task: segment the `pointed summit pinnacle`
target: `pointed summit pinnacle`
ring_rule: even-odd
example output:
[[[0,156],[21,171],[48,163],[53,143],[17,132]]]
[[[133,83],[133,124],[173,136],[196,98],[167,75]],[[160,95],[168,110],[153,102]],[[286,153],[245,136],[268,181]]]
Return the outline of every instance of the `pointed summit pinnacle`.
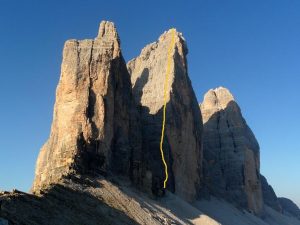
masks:
[[[107,21],[103,21],[100,23],[99,30],[97,38],[101,38],[106,36],[109,37],[118,37],[118,35],[116,29],[116,28],[113,22]]]

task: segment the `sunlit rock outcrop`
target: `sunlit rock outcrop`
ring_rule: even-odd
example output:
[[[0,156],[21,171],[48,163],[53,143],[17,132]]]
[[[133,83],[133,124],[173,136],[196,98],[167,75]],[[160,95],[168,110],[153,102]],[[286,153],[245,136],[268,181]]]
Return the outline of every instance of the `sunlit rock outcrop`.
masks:
[[[133,159],[140,150],[137,128],[137,120],[131,92],[131,85],[125,62],[121,53],[119,38],[113,23],[104,21],[100,25],[98,36],[93,40],[69,40],[65,43],[61,68],[61,74],[56,93],[56,99],[50,137],[40,151],[36,166],[35,178],[32,190],[35,191],[59,180],[62,176],[75,173],[97,173],[106,174],[110,172],[115,172],[129,175],[138,173],[131,168]]]

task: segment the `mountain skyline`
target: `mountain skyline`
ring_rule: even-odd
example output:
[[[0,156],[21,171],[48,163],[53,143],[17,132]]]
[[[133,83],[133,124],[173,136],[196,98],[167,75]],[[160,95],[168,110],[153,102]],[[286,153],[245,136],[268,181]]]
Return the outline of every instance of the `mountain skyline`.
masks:
[[[199,102],[201,102],[204,94],[208,89],[223,86],[229,88],[237,99],[250,126],[254,131],[261,148],[262,173],[266,176],[278,195],[292,198],[299,206],[299,173],[297,145],[297,132],[300,122],[298,117],[299,111],[297,85],[299,81],[299,69],[297,54],[299,47],[296,37],[300,33],[295,28],[300,20],[296,14],[299,4],[293,1],[285,5],[276,2],[275,13],[269,10],[266,3],[239,4],[233,1],[229,4],[220,4],[216,7],[204,2],[183,6],[194,13],[192,19],[186,20],[178,7],[182,5],[176,1],[173,6],[163,5],[153,25],[148,26],[155,16],[145,17],[131,15],[125,22],[121,21],[127,14],[118,9],[113,16],[105,14],[113,8],[108,5],[84,6],[85,10],[89,9],[90,16],[77,6],[65,5],[54,1],[47,6],[58,12],[58,17],[53,20],[43,14],[47,7],[35,3],[33,9],[21,4],[5,3],[1,11],[1,26],[5,34],[1,39],[1,50],[7,54],[1,56],[3,79],[1,91],[2,104],[1,123],[5,129],[1,130],[1,172],[9,168],[10,174],[1,174],[0,188],[5,190],[15,188],[27,191],[32,183],[35,160],[40,147],[49,134],[54,100],[54,91],[59,75],[62,42],[73,37],[94,36],[91,28],[107,17],[111,17],[115,21],[122,39],[121,45],[126,61],[139,54],[139,50],[144,44],[155,40],[157,35],[171,27],[177,27],[186,37],[189,50],[189,73]],[[13,15],[4,12],[15,7],[17,13]],[[138,13],[144,7],[136,2],[135,8]],[[176,17],[166,11],[169,6],[175,11]],[[199,20],[199,29],[195,28],[193,19]],[[80,16],[75,16],[69,7],[73,7]],[[148,28],[144,33],[139,31],[142,25]],[[240,11],[245,10],[249,6],[251,10],[242,15]],[[69,16],[67,20],[63,20],[66,8]],[[13,165],[16,158],[23,159],[17,165]],[[4,85],[14,83],[14,92],[10,91],[11,85]],[[139,17],[144,18],[140,21],[133,20]],[[16,55],[18,67],[14,65]],[[277,12],[282,20],[276,19]],[[247,24],[247,29],[240,29]],[[168,21],[163,19],[172,16]],[[200,10],[200,16],[195,15]],[[30,53],[32,57],[25,57]],[[63,21],[60,25],[57,21]],[[26,9],[21,11],[22,6]]]

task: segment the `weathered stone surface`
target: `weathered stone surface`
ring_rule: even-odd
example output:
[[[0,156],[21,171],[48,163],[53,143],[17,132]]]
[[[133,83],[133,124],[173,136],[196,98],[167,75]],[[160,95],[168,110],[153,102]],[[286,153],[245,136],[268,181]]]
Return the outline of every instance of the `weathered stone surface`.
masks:
[[[203,103],[200,105],[203,118],[204,129],[203,136],[203,152],[205,161],[204,170],[204,175],[206,187],[211,194],[224,198],[228,200],[252,211],[256,214],[261,214],[263,210],[263,203],[260,179],[260,169],[259,146],[252,132],[242,116],[241,111],[238,105],[235,101],[232,95],[227,89],[221,87],[214,90],[210,90],[205,94]]]
[[[166,126],[165,141],[163,146],[169,171],[169,179],[167,188],[182,197],[188,200],[195,200],[200,183],[202,151],[202,119],[195,95],[188,76],[186,56],[187,54],[187,49],[185,41],[181,34],[176,31],[169,30],[160,36],[157,41],[146,46],[141,52],[140,56],[130,61],[127,65],[131,78],[134,96],[140,110],[141,116],[143,143],[143,158],[141,163],[143,174],[142,184],[144,188],[158,194],[162,191],[164,177],[164,169],[161,158],[159,145],[161,137],[162,121],[162,114],[164,102],[164,86],[166,74],[168,51],[171,42],[172,32],[175,32],[175,47],[171,49],[171,69],[167,90]]]
[[[287,215],[293,216],[299,219],[300,221],[300,210],[298,206],[291,200],[286,198],[281,197],[279,198],[278,199],[280,204],[282,208],[283,213]]]
[[[113,171],[125,174],[137,174],[134,170],[130,169],[131,163],[135,156],[133,153],[139,152],[139,139],[136,118],[133,119],[135,107],[132,96],[130,78],[120,48],[119,38],[113,23],[104,21],[100,25],[98,36],[93,40],[70,40],[65,43],[60,78],[56,93],[56,99],[50,137],[42,148],[37,160],[34,184],[32,190],[36,191],[43,187],[56,182],[64,175],[72,173],[105,173]]]
[[[270,186],[266,178],[262,175],[260,175],[261,184],[262,188],[263,199],[264,203],[265,204],[269,206],[275,210],[279,212],[282,212],[282,209],[278,199],[271,185]]]

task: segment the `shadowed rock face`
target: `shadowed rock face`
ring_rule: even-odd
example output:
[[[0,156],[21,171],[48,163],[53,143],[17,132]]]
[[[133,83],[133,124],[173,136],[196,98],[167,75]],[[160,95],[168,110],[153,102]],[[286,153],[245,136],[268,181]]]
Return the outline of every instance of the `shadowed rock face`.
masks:
[[[182,197],[188,200],[194,200],[200,185],[202,150],[202,120],[201,115],[193,89],[188,75],[186,58],[187,50],[186,44],[180,33],[176,32],[175,39],[175,46],[171,51],[171,70],[170,77],[167,88],[166,129],[164,146],[163,147],[169,171],[169,179],[167,188]],[[169,46],[171,42],[172,35],[171,30],[161,35],[158,41],[148,45],[142,50],[140,56],[130,61],[127,65],[131,78],[133,93],[141,114],[142,132],[143,139],[142,143],[143,149],[143,158],[141,162],[143,174],[142,185],[146,190],[150,190],[154,193],[158,194],[162,192],[164,176],[164,169],[161,158],[159,144],[161,136],[162,122],[162,115],[164,100],[164,86],[166,74],[168,51]]]
[[[204,172],[206,187],[209,193],[228,200],[252,211],[256,214],[261,214],[263,209],[263,203],[259,169],[260,171],[259,146],[252,132],[243,118],[239,107],[235,101],[232,95],[227,89],[221,87],[214,90],[209,90],[205,95],[203,103],[200,105],[203,118],[204,129],[203,140],[203,152],[205,161]]]
[[[282,212],[282,208],[276,195],[271,185],[269,185],[266,178],[262,175],[260,177],[261,181],[262,191],[264,204],[268,205],[269,206],[279,212]]]
[[[135,110],[131,93],[131,82],[120,48],[119,38],[113,23],[104,21],[100,25],[98,36],[93,40],[68,40],[64,46],[60,80],[57,88],[53,119],[50,136],[48,140],[41,149],[36,165],[35,178],[32,190],[36,191],[49,184],[57,182],[63,175],[74,173],[107,173],[111,171],[126,174],[136,174],[136,171],[130,169],[132,160],[140,150],[137,124],[137,118],[133,119]]]
[[[283,213],[287,215],[293,216],[299,219],[300,221],[300,210],[298,206],[291,200],[286,198],[281,197],[279,198],[278,199],[280,204],[282,208]]]

